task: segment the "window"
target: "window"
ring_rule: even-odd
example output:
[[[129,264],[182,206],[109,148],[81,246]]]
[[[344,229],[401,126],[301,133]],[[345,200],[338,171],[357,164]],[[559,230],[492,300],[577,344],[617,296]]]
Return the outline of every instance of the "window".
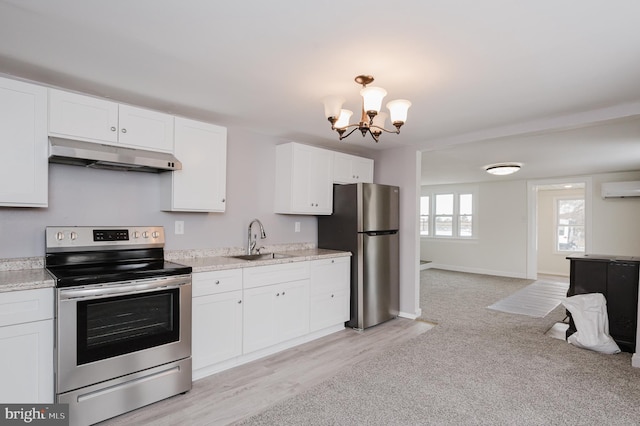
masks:
[[[458,236],[463,237],[471,237],[473,234],[473,213],[472,209],[473,205],[472,201],[473,199],[472,194],[460,194],[459,199],[460,200],[459,205],[458,228]]]
[[[429,229],[430,204],[430,196],[422,196],[420,200],[420,235],[425,236],[430,236]]]
[[[453,215],[454,207],[453,209],[454,194],[437,194],[435,197],[435,218],[434,216],[435,224],[435,236],[453,236]]]
[[[469,238],[474,236],[474,232],[473,213],[474,209],[473,202],[473,194],[469,193],[444,193],[431,196],[421,196],[420,202],[420,232],[421,236],[426,236],[460,238]]]
[[[555,211],[556,221],[556,250],[559,252],[584,252],[585,248],[585,235],[584,198],[557,198]]]

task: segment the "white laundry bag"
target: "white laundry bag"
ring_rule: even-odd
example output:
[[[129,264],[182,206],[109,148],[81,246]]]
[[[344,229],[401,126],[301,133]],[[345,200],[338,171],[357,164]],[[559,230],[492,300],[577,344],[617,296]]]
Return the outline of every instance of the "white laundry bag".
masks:
[[[577,330],[576,332],[567,338],[567,342],[581,348],[593,350],[600,353],[611,354],[619,353],[621,350],[609,334],[609,327],[605,295],[598,293],[590,293],[577,295],[566,298],[561,302],[571,314]]]

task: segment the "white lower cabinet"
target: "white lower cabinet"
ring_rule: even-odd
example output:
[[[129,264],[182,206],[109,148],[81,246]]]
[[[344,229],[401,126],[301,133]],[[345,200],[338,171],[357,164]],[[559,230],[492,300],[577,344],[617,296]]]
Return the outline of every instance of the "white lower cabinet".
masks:
[[[192,365],[194,371],[232,358],[241,355],[242,351],[242,291],[233,291],[194,298],[192,309]]]
[[[310,305],[309,310],[310,332],[320,330],[349,320],[350,312],[350,257],[323,259],[310,262]]]
[[[209,375],[314,339],[342,329],[349,315],[349,257],[285,263],[219,271],[193,273],[192,340],[193,376],[195,380]]]
[[[194,378],[203,377],[210,373],[205,370],[211,366],[238,356],[242,354],[242,269],[237,269],[219,271],[194,273],[192,279],[193,290],[192,319],[192,366]]]
[[[0,402],[5,403],[52,403],[54,399],[53,368],[53,326],[53,288],[0,293],[0,351],[2,362],[0,366]]]
[[[283,341],[304,335],[308,332],[308,317],[309,279],[296,281],[248,289],[244,291],[244,311],[243,350],[245,354],[274,345]]]

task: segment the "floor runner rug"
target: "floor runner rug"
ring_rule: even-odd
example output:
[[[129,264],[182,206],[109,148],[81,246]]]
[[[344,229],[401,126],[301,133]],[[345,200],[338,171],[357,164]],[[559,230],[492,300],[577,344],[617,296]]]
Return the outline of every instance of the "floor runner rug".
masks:
[[[566,297],[569,284],[541,281],[535,281],[535,282],[507,297],[487,307],[490,309],[508,313],[524,315],[540,318],[544,317],[559,305],[561,300]]]

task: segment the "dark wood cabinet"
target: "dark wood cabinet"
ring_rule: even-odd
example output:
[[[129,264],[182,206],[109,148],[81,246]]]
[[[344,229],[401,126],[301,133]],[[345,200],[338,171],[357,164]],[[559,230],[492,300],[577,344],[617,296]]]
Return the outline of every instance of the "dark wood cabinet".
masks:
[[[640,258],[634,257],[607,256],[601,255],[582,255],[566,257],[570,260],[570,285],[567,296],[590,293],[602,293],[607,301],[607,309],[609,324],[609,333],[623,352],[635,352],[636,339],[638,296],[638,289],[640,274]],[[572,319],[570,319],[570,325],[566,336],[573,334],[576,330]]]

